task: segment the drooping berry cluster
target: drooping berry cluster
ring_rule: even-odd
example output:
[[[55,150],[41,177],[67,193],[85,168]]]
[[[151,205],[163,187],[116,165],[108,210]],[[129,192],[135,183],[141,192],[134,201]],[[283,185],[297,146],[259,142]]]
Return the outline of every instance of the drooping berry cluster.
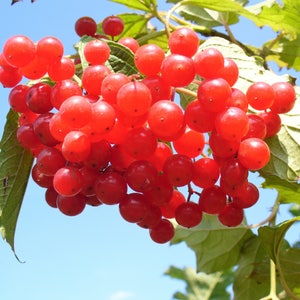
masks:
[[[136,67],[141,74],[134,76],[114,72],[105,64],[110,55],[110,49],[104,37],[96,35],[97,25],[93,19],[85,17],[76,21],[75,30],[79,36],[87,35],[95,37],[84,46],[84,58],[90,65],[80,72],[80,80],[74,80],[78,61],[63,56],[63,44],[55,37],[45,37],[34,44],[27,36],[14,36],[5,43],[0,59],[0,81],[4,86],[12,88],[9,97],[9,105],[21,115],[16,138],[24,148],[30,149],[36,158],[32,173],[33,180],[40,186],[46,188],[45,198],[49,205],[70,216],[80,214],[87,205],[118,205],[121,216],[127,221],[148,229],[154,242],[165,243],[174,236],[174,226],[169,220],[175,218],[179,225],[189,228],[201,223],[203,213],[217,215],[221,223],[227,226],[237,226],[242,222],[245,209],[255,204],[259,197],[258,188],[248,180],[248,173],[263,168],[270,160],[270,151],[264,139],[275,135],[281,128],[280,114],[292,109],[296,98],[294,89],[289,83],[281,82],[270,84],[263,82],[253,83],[245,93],[234,87],[239,75],[238,65],[231,59],[224,57],[220,51],[214,48],[199,50],[199,39],[196,33],[188,28],[177,29],[169,37],[170,54],[166,55],[160,47],[154,44],[139,45],[132,37],[124,38],[117,41],[132,50]],[[191,82],[199,84],[194,100],[183,109],[174,99],[175,90],[182,92]],[[104,35],[115,37],[123,31],[123,22],[117,17],[109,17],[102,22]],[[22,77],[36,80],[29,85],[19,84]],[[41,80],[46,74],[51,81]],[[187,186],[186,197],[182,189]],[[256,112],[249,113],[249,108]]]

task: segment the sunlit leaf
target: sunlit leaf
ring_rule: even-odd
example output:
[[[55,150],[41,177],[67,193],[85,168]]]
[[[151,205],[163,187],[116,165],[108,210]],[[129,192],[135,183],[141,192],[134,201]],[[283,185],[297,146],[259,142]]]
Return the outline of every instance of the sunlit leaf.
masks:
[[[216,216],[209,215],[205,215],[199,226],[187,229],[177,226],[175,236],[171,242],[173,244],[184,242],[195,252],[197,260],[197,271],[208,273],[226,270],[235,265],[239,257],[241,248],[244,242],[253,234],[250,229],[243,225],[231,228],[221,225]]]
[[[300,34],[299,18],[300,10],[300,4],[299,0],[283,0],[281,5],[278,1],[272,1],[268,0],[249,7],[247,9],[255,14],[257,18],[252,19],[257,26],[269,26],[276,32],[282,32],[286,35],[291,35],[292,38],[295,38],[297,34]]]
[[[129,8],[138,10],[147,11],[149,12],[157,5],[156,0],[111,0],[109,1],[121,4],[122,4]]]
[[[226,290],[229,284],[231,284],[232,278],[232,271],[224,272],[218,272],[211,274],[200,273],[196,273],[194,269],[188,267],[183,269],[172,266],[164,273],[172,278],[181,280],[186,283],[186,293],[176,292],[173,296],[174,299],[189,300],[230,300],[230,293]]]
[[[33,157],[31,153],[23,148],[18,142],[16,137],[16,133],[18,125],[18,117],[17,113],[10,110],[7,116],[7,120],[1,140],[0,165],[0,229],[2,236],[8,243],[15,253],[14,237],[18,218],[31,169],[33,161]]]
[[[284,36],[275,42],[272,40],[264,44],[264,52],[271,45],[272,45],[271,49],[267,53],[266,59],[269,61],[275,61],[278,65],[280,67],[293,68],[298,71],[300,70],[300,35],[296,35],[298,36],[294,39],[289,38],[286,36]]]
[[[221,26],[225,24],[230,25],[237,23],[239,20],[239,15],[235,12],[226,12],[228,11],[219,12],[218,9],[215,10],[206,8],[205,3],[201,1],[201,3],[191,4],[187,3],[179,7],[176,11],[178,13],[186,19],[200,25],[200,26],[209,27]],[[240,0],[235,2],[238,2],[243,6],[249,1],[245,0]],[[177,3],[180,1],[172,0],[167,2]],[[217,8],[215,5],[214,8]],[[221,7],[220,5],[220,9],[222,9]]]

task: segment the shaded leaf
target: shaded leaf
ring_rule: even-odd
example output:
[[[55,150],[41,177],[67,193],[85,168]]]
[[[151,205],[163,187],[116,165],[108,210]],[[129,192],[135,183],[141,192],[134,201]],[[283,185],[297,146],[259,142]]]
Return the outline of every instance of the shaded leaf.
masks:
[[[18,126],[18,114],[10,109],[7,115],[7,119],[1,141],[0,164],[0,229],[3,239],[5,239],[15,253],[15,249],[14,240],[17,221],[30,174],[33,161],[33,157],[31,153],[23,148],[18,142],[16,137],[16,133]]]
[[[243,246],[237,268],[234,274],[234,280],[233,287],[235,299],[248,300],[259,299],[263,297],[268,294],[270,287],[269,288],[270,276],[270,259],[261,241],[257,236],[254,236],[248,240],[247,240]]]
[[[295,217],[291,219],[283,222],[275,226],[264,226],[259,228],[258,231],[259,236],[263,243],[269,255],[274,262],[277,263],[280,250],[283,243],[285,234],[288,230],[295,222],[300,221],[300,217]]]
[[[222,273],[223,272],[218,272],[211,274],[199,273],[197,274],[194,269],[190,268],[186,268],[182,269],[172,266],[164,273],[172,278],[181,280],[186,283],[186,293],[177,292],[173,295],[174,299],[191,300],[230,300],[230,293],[225,289],[231,284],[232,278],[232,272],[230,271]]]
[[[278,272],[281,281],[284,286],[290,290],[289,295],[292,293],[295,295],[300,296],[300,292],[299,288],[300,284],[300,278],[299,274],[300,266],[300,248],[292,248],[285,242],[284,238],[286,233],[291,226],[296,222],[300,221],[300,217],[296,217],[281,223],[275,226],[266,226],[259,228],[258,233],[261,240],[267,252],[276,265]]]
[[[280,261],[281,267],[284,277],[288,284],[288,285],[293,291],[297,296],[300,296],[300,289],[299,291],[300,283],[300,249],[298,248],[287,248],[280,253]]]
[[[204,214],[203,219],[199,225],[195,227],[187,229],[177,225],[176,228],[175,236],[171,242],[171,244],[178,244],[176,243],[184,242],[195,252],[197,260],[197,271],[202,272],[209,273],[226,270],[235,265],[239,257],[241,247],[246,240],[253,235],[250,229],[243,225],[231,228],[221,225],[216,216]]]

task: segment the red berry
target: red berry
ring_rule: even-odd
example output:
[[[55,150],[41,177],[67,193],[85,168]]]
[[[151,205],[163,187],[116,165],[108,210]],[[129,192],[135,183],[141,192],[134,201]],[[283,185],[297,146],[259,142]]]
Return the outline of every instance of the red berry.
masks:
[[[122,19],[120,17],[116,16],[107,16],[102,22],[102,29],[105,35],[112,36],[112,37],[120,35],[123,31],[124,27],[124,23]]]

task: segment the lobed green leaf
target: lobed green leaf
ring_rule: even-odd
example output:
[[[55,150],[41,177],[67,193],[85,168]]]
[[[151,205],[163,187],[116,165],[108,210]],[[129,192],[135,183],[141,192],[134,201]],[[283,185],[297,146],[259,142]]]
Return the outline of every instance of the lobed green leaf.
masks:
[[[253,234],[250,229],[243,225],[232,228],[223,226],[218,220],[216,216],[204,214],[203,219],[199,225],[195,227],[187,229],[175,224],[176,230],[175,236],[171,242],[171,244],[178,244],[176,243],[184,242],[195,252],[197,260],[197,271],[208,273],[216,272],[226,270],[235,265],[239,257],[241,248],[244,242],[252,236]]]
[[[240,257],[237,268],[234,274],[233,290],[234,290],[235,299],[250,300],[256,299],[260,299],[264,296],[268,294],[269,290],[270,274],[270,259],[260,239],[256,235],[251,238],[245,242],[242,248]]]
[[[156,0],[109,0],[112,2],[118,3],[124,5],[129,8],[143,11],[148,12],[152,11],[152,10],[157,4]]]
[[[258,233],[261,240],[269,256],[273,260],[277,267],[278,273],[280,277],[281,282],[290,295],[292,294],[300,297],[300,292],[299,288],[300,284],[300,278],[299,274],[300,266],[300,249],[295,247],[291,248],[286,242],[284,238],[286,233],[293,224],[300,221],[300,217],[299,216],[283,222],[275,226],[264,226],[258,229]]]
[[[15,247],[14,242],[16,226],[24,195],[27,185],[33,161],[33,157],[31,153],[23,148],[18,142],[16,137],[16,133],[18,126],[18,114],[10,109],[7,115],[7,119],[1,141],[0,164],[0,229],[3,239],[5,239],[11,247],[14,253],[15,251]]]
[[[192,22],[208,28],[216,27],[217,26],[221,26],[225,24],[230,25],[237,23],[239,20],[239,14],[233,11],[229,12],[230,11],[222,11],[223,8],[220,6],[214,6],[214,9],[207,8],[207,2],[203,1],[191,4],[188,2],[179,7],[176,11],[178,13],[187,20],[192,21]],[[246,0],[239,0],[235,2],[239,2],[243,7],[248,1]],[[181,1],[167,1],[170,2],[177,3]],[[221,10],[222,12],[217,11]]]
[[[172,278],[182,280],[186,283],[186,293],[176,292],[173,296],[174,299],[189,300],[230,300],[230,293],[225,289],[231,284],[232,278],[232,271],[222,272],[218,272],[211,274],[200,273],[196,273],[194,269],[186,267],[187,268],[182,269],[172,266],[164,273]]]

